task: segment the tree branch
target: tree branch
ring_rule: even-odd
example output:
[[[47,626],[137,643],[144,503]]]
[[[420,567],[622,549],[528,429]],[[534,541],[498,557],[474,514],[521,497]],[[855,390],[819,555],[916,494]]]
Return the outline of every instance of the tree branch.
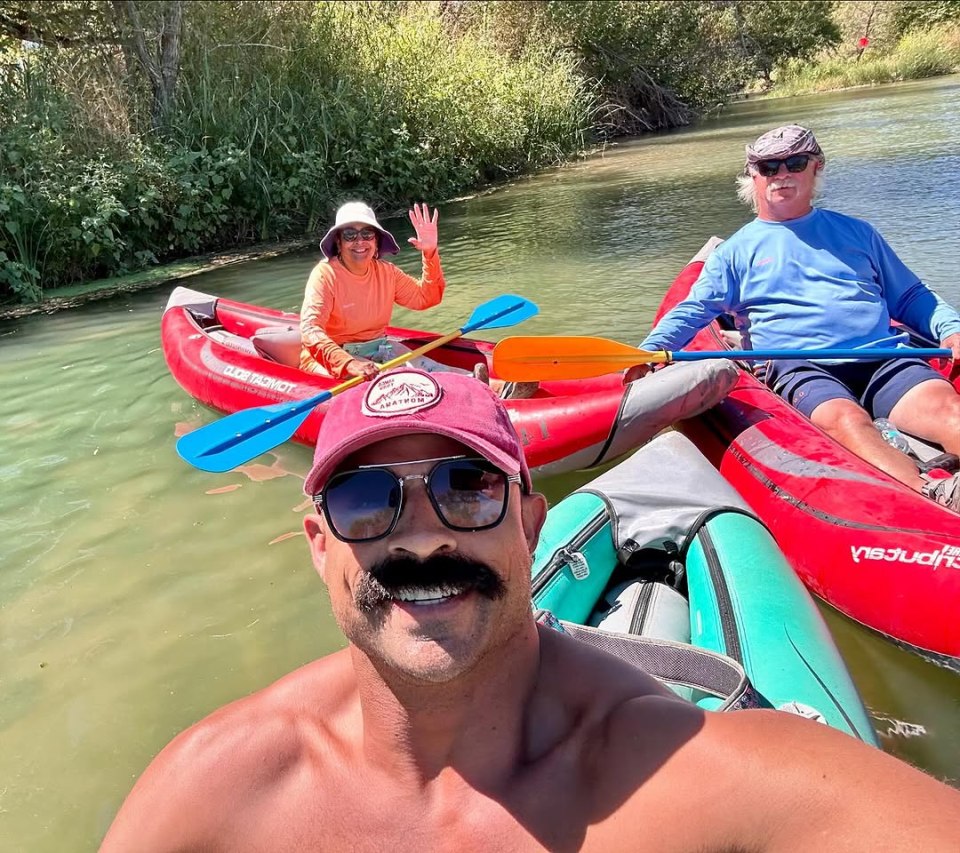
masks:
[[[142,24],[136,4],[133,0],[114,0],[114,5],[121,19],[126,18],[130,25],[133,51],[137,60],[150,79],[151,85],[155,91],[162,85],[162,78],[160,70],[156,61],[151,55],[147,48]]]
[[[8,8],[0,9],[0,33],[24,41],[28,41],[51,47],[74,47],[101,44],[117,44],[118,38],[114,35],[68,35],[45,26],[39,26],[27,18],[22,11]]]

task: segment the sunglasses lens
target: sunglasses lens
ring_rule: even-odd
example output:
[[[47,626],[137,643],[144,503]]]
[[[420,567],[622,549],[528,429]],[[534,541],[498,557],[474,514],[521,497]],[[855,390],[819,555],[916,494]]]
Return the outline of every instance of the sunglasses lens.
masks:
[[[781,165],[785,165],[788,172],[795,173],[799,173],[806,170],[809,160],[809,156],[805,154],[801,154],[782,159],[774,159],[759,161],[756,165],[757,172],[764,177],[774,177],[779,171]]]
[[[360,239],[366,241],[373,241],[376,237],[376,231],[371,228],[366,228],[359,230],[351,228],[345,228],[340,233],[343,240],[347,242],[354,242]]]
[[[430,477],[430,496],[443,521],[454,529],[475,530],[494,526],[502,520],[506,508],[507,488],[506,476],[493,466],[483,462],[468,460],[457,460],[442,463],[435,468]]]
[[[400,485],[396,477],[383,469],[368,469],[343,473],[332,477],[323,491],[323,508],[329,523],[338,537],[348,541],[359,541],[376,539],[385,535],[394,523],[400,503]]]

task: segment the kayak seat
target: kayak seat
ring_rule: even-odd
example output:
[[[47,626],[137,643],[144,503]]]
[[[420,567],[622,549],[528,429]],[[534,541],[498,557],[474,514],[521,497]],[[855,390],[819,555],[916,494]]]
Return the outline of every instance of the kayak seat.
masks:
[[[251,341],[247,338],[228,332],[221,327],[216,327],[204,330],[206,334],[211,340],[237,351],[250,355],[257,355],[257,351]]]
[[[299,326],[293,325],[282,327],[269,327],[261,329],[252,335],[250,339],[257,354],[269,360],[291,367],[298,367],[300,362],[302,346]]]
[[[691,633],[688,602],[680,592],[663,582],[640,579],[635,579],[621,583],[607,592],[602,603],[589,622],[592,626],[613,632],[685,643],[691,643]]]

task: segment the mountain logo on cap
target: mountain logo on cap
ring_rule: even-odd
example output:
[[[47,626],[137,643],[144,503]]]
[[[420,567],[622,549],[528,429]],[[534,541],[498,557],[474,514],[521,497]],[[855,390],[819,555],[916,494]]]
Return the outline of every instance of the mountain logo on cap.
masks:
[[[391,417],[409,414],[428,409],[438,404],[442,396],[442,389],[433,377],[423,373],[406,370],[398,370],[383,374],[373,380],[363,400],[362,409],[363,414],[372,417]]]

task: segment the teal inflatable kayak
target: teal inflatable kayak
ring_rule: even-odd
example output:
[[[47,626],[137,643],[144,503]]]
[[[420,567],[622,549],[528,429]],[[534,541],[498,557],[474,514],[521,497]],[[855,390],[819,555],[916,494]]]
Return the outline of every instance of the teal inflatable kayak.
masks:
[[[533,604],[577,636],[629,657],[666,681],[679,694],[705,708],[770,707],[811,717],[876,745],[875,733],[855,686],[819,612],[767,530],[744,501],[688,439],[673,431],[655,439],[628,459],[576,491],[550,509],[533,564]],[[739,704],[724,702],[730,693],[739,691]]]

